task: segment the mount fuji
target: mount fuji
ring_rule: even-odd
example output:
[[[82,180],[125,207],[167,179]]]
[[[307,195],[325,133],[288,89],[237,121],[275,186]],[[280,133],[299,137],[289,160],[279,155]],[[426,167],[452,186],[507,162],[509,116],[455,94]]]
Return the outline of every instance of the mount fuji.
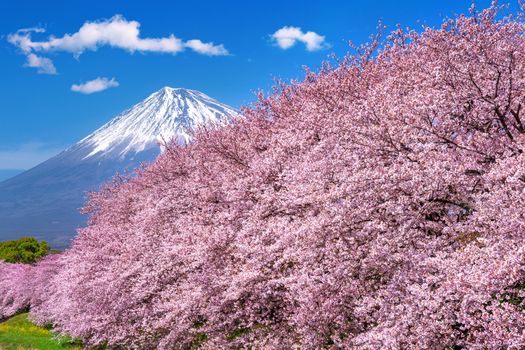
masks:
[[[188,89],[164,87],[129,109],[123,112],[91,134],[57,155],[31,169],[0,183],[0,240],[13,239],[22,236],[32,236],[46,240],[55,248],[67,248],[77,229],[86,223],[86,217],[78,212],[83,205],[86,191],[96,190],[102,183],[110,179],[117,173],[129,172],[144,162],[152,162],[161,151],[159,141],[175,140],[182,143],[191,141],[191,131],[200,125],[226,123],[238,114],[236,110],[198,91]]]

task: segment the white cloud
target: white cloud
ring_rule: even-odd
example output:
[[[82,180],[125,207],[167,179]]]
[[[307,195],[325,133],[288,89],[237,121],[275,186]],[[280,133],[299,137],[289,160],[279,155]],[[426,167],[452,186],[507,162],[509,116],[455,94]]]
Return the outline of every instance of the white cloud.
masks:
[[[228,50],[222,45],[215,45],[212,43],[205,43],[197,39],[186,41],[185,46],[190,48],[194,51],[203,54],[211,56],[225,55],[229,54]]]
[[[110,79],[103,77],[98,77],[96,79],[79,84],[74,84],[70,87],[72,91],[79,92],[85,94],[90,94],[102,91],[112,87],[118,87],[119,85],[118,81],[115,80],[115,78]]]
[[[45,74],[50,74],[52,75],[57,74],[56,68],[51,60],[47,58],[38,56],[32,53],[28,53],[30,54],[27,54],[27,61],[25,65],[25,66],[30,67],[37,68],[38,73]]]
[[[29,143],[7,149],[0,149],[0,170],[26,170],[46,160],[59,153],[61,149],[41,143]]]
[[[285,26],[275,32],[271,37],[277,44],[281,49],[285,50],[290,48],[298,42],[304,43],[308,51],[312,51],[321,50],[329,45],[325,42],[325,36],[320,35],[312,31],[304,32],[299,27],[295,27]]]
[[[41,33],[45,30],[41,28],[35,28],[20,30],[15,33],[8,36],[8,41],[13,44],[19,46],[24,52],[31,51],[64,51],[79,55],[88,50],[96,51],[99,47],[107,45],[130,51],[176,53],[183,50],[182,41],[173,35],[161,38],[140,38],[140,23],[136,21],[127,21],[124,17],[117,15],[108,20],[92,22],[85,22],[77,32],[72,34],[66,34],[62,37],[56,37],[52,36],[46,41],[32,41],[31,32],[37,32]]]
[[[119,14],[109,19],[105,20],[84,23],[77,32],[60,37],[50,36],[46,41],[33,41],[32,34],[45,32],[44,28],[32,28],[22,29],[8,36],[8,41],[21,49],[28,59],[30,54],[58,51],[68,52],[78,57],[87,50],[95,51],[102,46],[108,46],[125,50],[131,52],[151,52],[175,54],[182,51],[187,47],[196,52],[207,55],[227,55],[228,51],[222,45],[216,45],[212,43],[205,43],[200,40],[196,39],[185,42],[172,34],[166,37],[154,38],[140,38],[140,23],[134,20],[129,21]],[[47,69],[37,65],[27,65],[39,68],[40,72],[53,74],[57,71],[49,68],[53,66],[51,59],[36,56],[36,58],[44,59]]]

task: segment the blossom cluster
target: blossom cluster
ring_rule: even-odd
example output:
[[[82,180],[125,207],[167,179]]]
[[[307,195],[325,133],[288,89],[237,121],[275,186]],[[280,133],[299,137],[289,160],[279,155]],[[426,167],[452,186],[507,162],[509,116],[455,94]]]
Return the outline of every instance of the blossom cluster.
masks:
[[[48,292],[51,292],[51,280],[57,273],[60,267],[58,255],[50,255],[43,258],[35,264],[7,263],[0,260],[0,320],[7,318],[22,310],[32,307],[37,308],[46,297]]]

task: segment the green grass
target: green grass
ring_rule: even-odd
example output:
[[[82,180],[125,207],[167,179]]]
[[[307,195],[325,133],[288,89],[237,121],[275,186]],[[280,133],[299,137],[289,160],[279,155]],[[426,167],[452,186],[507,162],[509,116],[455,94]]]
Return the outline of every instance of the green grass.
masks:
[[[68,337],[57,337],[55,333],[48,329],[36,326],[28,320],[28,313],[22,313],[11,318],[0,324],[0,350],[56,350],[60,349],[75,350],[79,350],[83,348],[79,343]]]

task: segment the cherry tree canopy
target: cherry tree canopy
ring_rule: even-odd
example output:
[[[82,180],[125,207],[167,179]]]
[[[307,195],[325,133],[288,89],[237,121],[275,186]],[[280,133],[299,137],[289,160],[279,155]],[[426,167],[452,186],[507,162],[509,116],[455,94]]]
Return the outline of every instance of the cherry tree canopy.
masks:
[[[89,226],[81,230],[71,249],[59,259],[60,268],[32,313],[36,320],[53,322],[58,330],[83,339],[89,345],[106,344],[133,349],[244,348],[269,349],[463,349],[520,349],[525,343],[525,154],[525,25],[520,16],[499,17],[497,5],[486,10],[445,21],[442,27],[419,32],[397,29],[384,40],[378,38],[337,63],[325,65],[318,73],[307,72],[304,81],[278,85],[274,92],[243,112],[244,117],[225,127],[198,131],[194,143],[183,146],[173,144],[150,166],[139,171],[136,177],[115,180],[90,198],[85,210],[92,214]]]

